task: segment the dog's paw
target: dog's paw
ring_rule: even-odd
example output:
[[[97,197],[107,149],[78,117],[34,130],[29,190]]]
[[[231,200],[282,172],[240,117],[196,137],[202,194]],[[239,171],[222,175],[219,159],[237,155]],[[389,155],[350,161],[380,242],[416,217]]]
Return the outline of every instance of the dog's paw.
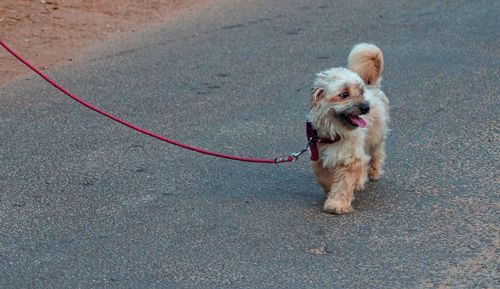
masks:
[[[354,189],[356,191],[360,191],[364,190],[365,186],[365,182],[364,181],[360,181],[356,183]]]
[[[333,199],[327,199],[325,202],[323,209],[325,212],[337,214],[342,214],[349,213],[353,211],[351,204],[344,201],[337,200]]]
[[[371,181],[379,180],[382,174],[383,173],[379,170],[373,169],[374,168],[369,168],[368,172],[368,176]]]

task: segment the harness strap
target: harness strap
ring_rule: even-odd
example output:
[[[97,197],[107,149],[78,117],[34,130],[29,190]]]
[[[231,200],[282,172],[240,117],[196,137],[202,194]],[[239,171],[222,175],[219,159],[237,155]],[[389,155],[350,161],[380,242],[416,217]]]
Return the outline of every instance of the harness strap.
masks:
[[[341,140],[341,136],[337,134],[336,134],[334,139],[326,138],[319,138],[317,130],[315,129],[314,128],[311,122],[307,122],[306,125],[306,133],[311,154],[310,160],[313,161],[318,161],[319,159],[319,153],[317,145],[318,143],[325,144],[332,144],[337,142]]]

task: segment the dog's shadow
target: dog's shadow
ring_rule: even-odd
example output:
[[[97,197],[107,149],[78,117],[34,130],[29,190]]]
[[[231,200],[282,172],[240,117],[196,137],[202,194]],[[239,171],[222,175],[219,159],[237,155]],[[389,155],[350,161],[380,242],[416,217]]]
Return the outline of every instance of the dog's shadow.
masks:
[[[355,211],[358,210],[364,211],[373,210],[381,210],[387,207],[391,203],[390,198],[390,181],[386,180],[382,177],[380,180],[372,181],[368,181],[365,186],[364,190],[355,192],[354,195],[355,198],[352,204]]]

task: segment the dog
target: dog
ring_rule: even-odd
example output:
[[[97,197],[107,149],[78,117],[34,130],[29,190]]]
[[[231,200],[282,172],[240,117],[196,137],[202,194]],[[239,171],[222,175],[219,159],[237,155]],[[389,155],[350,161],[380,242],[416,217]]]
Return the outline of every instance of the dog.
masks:
[[[313,85],[311,100],[311,107],[308,117],[308,124],[313,133],[314,137],[309,137],[312,156],[314,147],[317,155],[316,159],[311,157],[313,171],[318,182],[326,193],[326,200],[322,209],[327,213],[342,214],[352,212],[353,193],[364,189],[367,180],[377,180],[382,176],[385,157],[385,141],[388,130],[389,112],[389,101],[380,87],[384,65],[383,53],[380,48],[372,44],[360,43],[353,47],[348,57],[348,68],[341,67],[333,68],[318,73]]]

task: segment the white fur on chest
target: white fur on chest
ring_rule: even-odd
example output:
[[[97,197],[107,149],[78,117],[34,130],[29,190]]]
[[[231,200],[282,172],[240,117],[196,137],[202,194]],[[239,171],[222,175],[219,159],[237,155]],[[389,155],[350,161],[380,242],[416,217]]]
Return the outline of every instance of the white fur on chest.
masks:
[[[366,155],[363,148],[364,136],[364,132],[355,139],[345,139],[333,144],[323,145],[319,146],[319,155],[324,167],[348,166],[356,160],[365,159]]]

